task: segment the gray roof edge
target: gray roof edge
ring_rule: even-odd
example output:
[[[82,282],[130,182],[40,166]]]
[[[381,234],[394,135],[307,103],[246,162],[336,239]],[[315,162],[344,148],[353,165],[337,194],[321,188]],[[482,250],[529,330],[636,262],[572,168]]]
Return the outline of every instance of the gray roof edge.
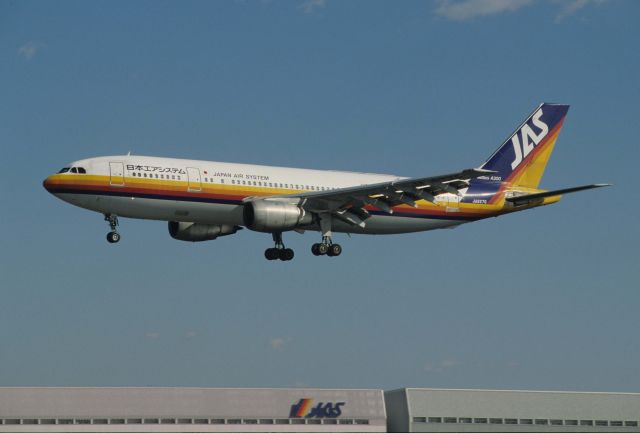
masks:
[[[615,392],[593,391],[579,391],[557,390],[527,390],[505,389],[475,389],[453,388],[425,388],[409,387],[407,388],[402,388],[392,391],[399,391],[406,390],[407,392],[412,391],[445,391],[468,392],[497,392],[504,393],[508,392],[511,393],[534,393],[557,394],[569,394],[573,395],[577,394],[590,395],[625,395],[640,396],[640,392],[636,393],[632,392]]]
[[[72,386],[68,387],[60,386],[45,386],[41,387],[35,386],[12,386],[4,387],[0,386],[0,391],[9,390],[103,390],[190,390],[227,391],[319,391],[356,391],[379,392],[383,392],[383,390],[375,388],[307,388],[309,387],[299,388],[295,387],[287,388],[258,387],[254,388],[236,387],[183,387],[177,386],[173,387],[169,386],[148,387],[124,386],[104,386],[106,387],[94,386],[79,387]]]

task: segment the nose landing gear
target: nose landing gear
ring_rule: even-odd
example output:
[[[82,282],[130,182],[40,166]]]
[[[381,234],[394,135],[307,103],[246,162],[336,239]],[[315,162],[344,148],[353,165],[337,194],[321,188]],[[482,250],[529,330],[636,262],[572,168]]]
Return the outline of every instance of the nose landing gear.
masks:
[[[112,214],[105,214],[104,218],[109,224],[111,230],[106,236],[107,241],[110,243],[116,243],[120,241],[121,235],[117,231],[117,226],[119,225],[117,216]]]
[[[294,258],[294,251],[289,248],[285,248],[282,238],[282,232],[273,233],[273,239],[275,244],[275,248],[269,248],[265,250],[265,258],[268,260],[274,260],[289,261]]]

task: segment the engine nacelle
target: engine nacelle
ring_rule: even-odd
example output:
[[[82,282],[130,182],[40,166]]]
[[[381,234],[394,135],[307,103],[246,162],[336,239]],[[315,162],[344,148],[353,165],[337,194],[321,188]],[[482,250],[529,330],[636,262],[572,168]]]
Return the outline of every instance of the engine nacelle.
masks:
[[[244,225],[250,229],[255,231],[266,232],[274,232],[290,230],[300,226],[311,224],[313,220],[312,215],[297,205],[283,201],[267,200],[256,200],[258,201],[249,202],[244,205],[243,214]]]
[[[168,224],[168,229],[171,237],[178,240],[196,242],[209,240],[213,240],[220,236],[230,235],[235,233],[241,228],[237,226],[227,225],[213,225],[185,222],[180,222],[170,221]]]

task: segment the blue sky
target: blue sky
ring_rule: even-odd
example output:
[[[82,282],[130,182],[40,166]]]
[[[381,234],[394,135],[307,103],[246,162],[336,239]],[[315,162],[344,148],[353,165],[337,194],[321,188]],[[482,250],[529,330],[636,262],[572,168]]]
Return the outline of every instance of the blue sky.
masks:
[[[633,1],[480,1],[400,2],[315,0],[207,2],[0,2],[1,97],[0,132],[3,154],[0,268],[0,385],[121,386],[287,386],[392,388],[406,386],[511,388],[640,391],[640,276],[638,215],[640,208],[635,191],[638,151],[640,3]],[[567,196],[557,205],[441,231],[386,237],[338,236],[345,250],[339,259],[314,258],[308,250],[318,234],[286,234],[285,241],[298,252],[292,263],[267,262],[262,255],[270,236],[248,231],[203,244],[181,243],[170,238],[165,223],[121,219],[122,242],[108,246],[102,216],[61,203],[41,188],[42,179],[74,159],[125,152],[212,160],[391,173],[410,176],[434,175],[479,165],[536,105],[543,101],[572,104],[541,187],[560,188],[594,182],[613,182],[615,187]]]

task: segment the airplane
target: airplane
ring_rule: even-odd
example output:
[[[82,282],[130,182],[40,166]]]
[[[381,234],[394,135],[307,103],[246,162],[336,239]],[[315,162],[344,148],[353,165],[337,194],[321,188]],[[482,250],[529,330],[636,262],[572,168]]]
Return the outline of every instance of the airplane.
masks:
[[[555,203],[565,194],[610,185],[594,184],[548,191],[538,187],[569,108],[565,104],[542,103],[525,120],[481,166],[443,175],[423,177],[400,177],[391,175],[278,167],[133,155],[97,157],[75,161],[44,180],[43,185],[46,190],[65,202],[103,214],[110,227],[106,241],[116,244],[120,239],[118,217],[168,221],[169,235],[177,240],[199,242],[233,234],[244,228],[273,235],[274,247],[267,248],[264,255],[269,260],[293,260],[294,250],[285,247],[282,234],[289,231],[320,231],[321,242],[312,244],[312,255],[336,257],[342,253],[342,246],[332,241],[333,232],[361,234],[398,234],[453,227],[466,223]]]

